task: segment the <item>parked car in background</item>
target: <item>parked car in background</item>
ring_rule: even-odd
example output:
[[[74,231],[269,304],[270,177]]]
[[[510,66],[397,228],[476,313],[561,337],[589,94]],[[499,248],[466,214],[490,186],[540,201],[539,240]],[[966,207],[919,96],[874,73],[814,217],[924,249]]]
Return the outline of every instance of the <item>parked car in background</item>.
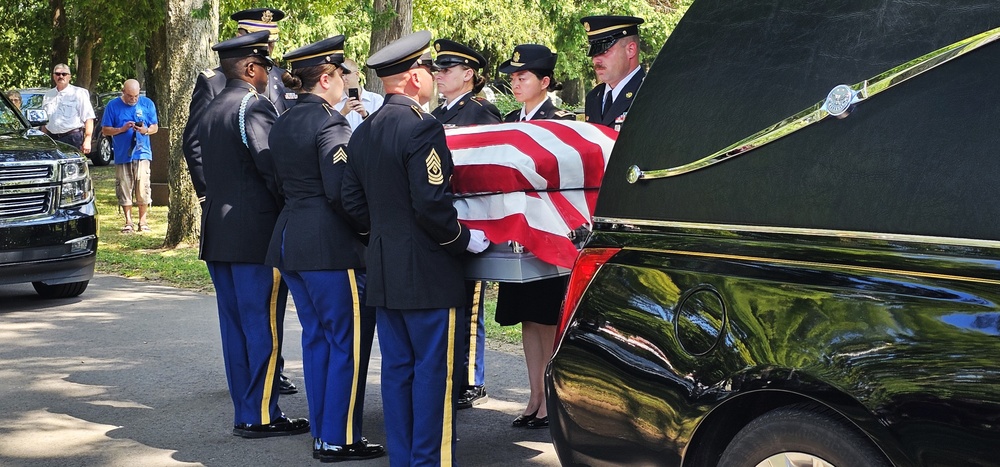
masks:
[[[113,162],[113,148],[110,137],[102,135],[100,129],[101,116],[105,104],[120,93],[111,93],[91,94],[91,99],[96,117],[91,142],[92,151],[89,155],[95,166],[104,166]],[[50,88],[29,88],[18,90],[22,98],[22,110],[33,109],[41,109],[44,93]]]
[[[607,166],[597,203],[593,231],[573,268],[546,384],[552,438],[562,465],[653,465],[694,467],[825,466],[997,466],[1000,437],[1000,187],[999,131],[1000,4],[994,0],[908,1],[696,0],[668,39],[635,98]]]
[[[39,294],[47,298],[63,298],[77,296],[84,292],[93,276],[96,258],[98,221],[93,189],[86,158],[76,148],[57,142],[34,128],[46,123],[47,117],[41,108],[28,108],[23,115],[3,95],[0,99],[0,284],[31,283]]]

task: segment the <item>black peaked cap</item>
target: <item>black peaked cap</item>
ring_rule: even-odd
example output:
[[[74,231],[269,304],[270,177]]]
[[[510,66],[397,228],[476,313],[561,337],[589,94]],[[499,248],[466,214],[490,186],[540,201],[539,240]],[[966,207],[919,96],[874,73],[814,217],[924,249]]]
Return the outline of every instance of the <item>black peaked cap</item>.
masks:
[[[579,20],[585,29],[590,46],[588,56],[598,55],[606,51],[620,38],[639,34],[638,25],[644,22],[642,18],[630,16],[588,16]]]
[[[473,49],[460,43],[445,39],[439,39],[434,42],[434,47],[437,54],[435,64],[441,68],[446,68],[457,65],[464,65],[472,68],[479,69],[485,67],[486,63],[485,57]]]
[[[509,74],[524,70],[532,70],[546,72],[550,72],[554,71],[557,55],[551,51],[548,47],[536,44],[523,44],[515,46],[511,59],[507,60],[500,65],[498,72]]]
[[[253,33],[247,34],[229,39],[216,44],[211,48],[219,54],[220,59],[235,58],[239,58],[256,55],[262,57],[270,64],[274,64],[269,57],[268,40],[270,35],[266,30]]]
[[[431,33],[425,30],[412,33],[395,40],[370,56],[366,63],[367,67],[374,69],[378,77],[385,77],[404,72],[417,64],[426,65],[436,70],[430,55],[430,45]]]
[[[325,64],[331,64],[339,66],[344,62],[344,51],[345,35],[338,35],[303,46],[287,53],[282,57],[288,64],[290,69],[299,69],[307,67]]]

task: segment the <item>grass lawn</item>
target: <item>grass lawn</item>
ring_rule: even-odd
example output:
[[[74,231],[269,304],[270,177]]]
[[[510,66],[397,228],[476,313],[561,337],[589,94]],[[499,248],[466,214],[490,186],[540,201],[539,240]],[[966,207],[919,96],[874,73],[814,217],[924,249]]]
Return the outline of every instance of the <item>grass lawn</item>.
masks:
[[[147,219],[151,232],[122,234],[120,230],[124,224],[124,216],[119,209],[115,192],[115,169],[114,164],[102,167],[91,166],[90,169],[94,184],[100,224],[97,268],[98,272],[165,283],[177,287],[210,293],[214,290],[205,264],[198,257],[198,246],[195,242],[170,249],[163,247],[167,224],[168,207],[162,206],[151,206]],[[496,284],[489,284],[486,297],[486,323],[487,343],[491,340],[520,344],[520,326],[500,327],[493,318],[496,304]],[[133,208],[133,219],[137,222],[137,208]]]

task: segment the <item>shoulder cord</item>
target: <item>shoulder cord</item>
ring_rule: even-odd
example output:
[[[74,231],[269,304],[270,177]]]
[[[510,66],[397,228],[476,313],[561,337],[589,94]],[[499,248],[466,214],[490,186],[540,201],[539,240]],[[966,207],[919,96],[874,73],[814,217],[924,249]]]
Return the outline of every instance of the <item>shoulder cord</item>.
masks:
[[[245,146],[249,148],[247,135],[245,125],[245,118],[246,108],[249,100],[255,93],[248,93],[242,98],[239,110],[239,125],[242,141]]]

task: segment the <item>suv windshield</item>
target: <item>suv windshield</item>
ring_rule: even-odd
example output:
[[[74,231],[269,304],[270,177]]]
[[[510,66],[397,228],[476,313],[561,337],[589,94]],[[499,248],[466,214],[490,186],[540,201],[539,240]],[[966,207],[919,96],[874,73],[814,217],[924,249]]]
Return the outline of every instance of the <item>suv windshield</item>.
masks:
[[[20,117],[19,112],[13,108],[4,100],[0,100],[1,105],[0,106],[0,134],[20,133],[25,130],[24,124]]]

